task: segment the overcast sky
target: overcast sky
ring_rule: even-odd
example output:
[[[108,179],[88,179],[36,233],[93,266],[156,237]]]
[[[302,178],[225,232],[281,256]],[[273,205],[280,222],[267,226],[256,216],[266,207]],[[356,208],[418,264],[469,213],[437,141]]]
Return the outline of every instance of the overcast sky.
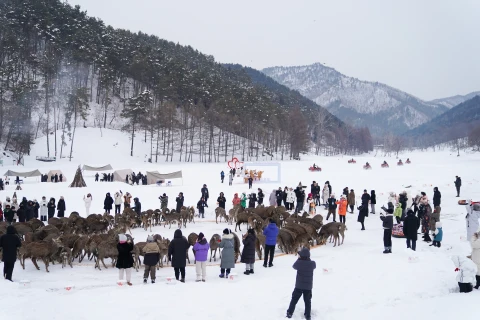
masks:
[[[96,16],[112,26],[153,34],[168,40],[193,47],[204,53],[213,55],[218,62],[238,63],[259,69],[272,66],[304,65],[320,61],[344,74],[365,80],[382,82],[427,100],[472,92],[480,90],[480,0],[321,0],[244,0],[240,1],[208,0],[69,0],[69,4],[78,4],[92,16]]]

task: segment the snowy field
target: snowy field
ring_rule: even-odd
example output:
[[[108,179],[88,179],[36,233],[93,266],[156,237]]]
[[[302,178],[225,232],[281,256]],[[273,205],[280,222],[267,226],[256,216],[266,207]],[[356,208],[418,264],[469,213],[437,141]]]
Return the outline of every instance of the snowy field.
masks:
[[[480,199],[479,180],[480,154],[466,154],[456,157],[456,153],[447,150],[438,152],[401,154],[402,161],[409,157],[413,164],[396,167],[396,159],[368,156],[355,157],[357,164],[347,164],[348,157],[304,157],[305,161],[281,161],[282,183],[254,183],[254,192],[260,186],[268,197],[273,188],[297,185],[300,181],[309,187],[314,179],[322,185],[328,179],[338,197],[344,187],[353,188],[359,201],[363,189],[377,191],[377,211],[387,203],[388,191],[402,192],[408,185],[412,195],[424,190],[431,200],[436,185],[442,193],[442,214],[444,236],[441,248],[434,248],[421,241],[417,243],[417,253],[407,250],[404,239],[393,238],[393,254],[383,255],[383,231],[379,215],[369,215],[365,223],[366,231],[361,231],[356,214],[347,214],[347,230],[344,245],[335,248],[330,244],[312,249],[311,256],[317,263],[314,279],[312,319],[473,319],[478,317],[474,313],[480,293],[457,294],[456,274],[450,256],[456,254],[469,255],[470,245],[465,239],[465,208],[458,205],[453,183],[456,174],[463,178],[462,199]],[[62,269],[60,265],[50,266],[50,273],[46,273],[43,263],[39,261],[39,272],[28,259],[24,271],[17,260],[13,276],[14,282],[2,281],[0,287],[0,318],[5,319],[134,319],[158,318],[165,319],[284,319],[295,281],[295,272],[291,267],[296,259],[294,255],[283,255],[277,250],[273,268],[263,269],[261,260],[256,262],[254,275],[243,276],[244,265],[238,263],[234,271],[240,275],[235,283],[218,277],[219,271],[218,260],[207,268],[207,282],[196,284],[194,266],[187,266],[185,284],[166,285],[164,279],[173,275],[173,268],[166,267],[157,271],[157,284],[143,285],[143,272],[133,272],[132,287],[116,286],[117,268],[95,270],[92,261],[75,262],[73,268]],[[184,192],[186,205],[195,205],[199,198],[202,185],[207,184],[211,196],[204,220],[181,229],[185,234],[203,232],[208,240],[215,233],[221,234],[227,223],[215,224],[213,211],[218,194],[224,191],[229,210],[233,194],[249,190],[238,178],[232,187],[220,183],[220,170],[229,171],[225,163],[206,164],[198,163],[146,163],[145,157],[150,145],[137,142],[133,158],[129,156],[129,140],[123,133],[104,129],[102,138],[98,130],[79,129],[72,163],[65,159],[52,163],[37,162],[34,157],[25,157],[25,167],[9,166],[6,160],[1,174],[10,169],[21,171],[38,169],[43,173],[60,168],[71,183],[77,165],[103,165],[110,163],[114,169],[130,168],[137,172],[155,170],[164,173],[183,170],[183,180],[173,180],[171,187],[131,186],[117,182],[94,182],[93,173],[85,176],[87,188],[70,190],[67,183],[39,183],[34,179],[26,180],[22,191],[17,192],[18,198],[36,199],[65,196],[67,214],[74,210],[86,215],[82,199],[87,193],[93,194],[92,213],[102,213],[104,194],[122,190],[140,198],[143,210],[159,208],[159,195],[165,193],[170,197],[169,207],[173,209],[175,196],[180,192]],[[153,232],[172,239],[174,229],[154,227]],[[40,139],[34,148],[33,155],[45,155],[45,141]],[[142,230],[133,230],[134,241],[145,241],[148,233]],[[303,319],[304,306],[300,299],[293,319]],[[323,169],[318,173],[311,173],[306,169],[314,162]],[[14,186],[0,193],[1,201],[13,194]],[[21,280],[29,280],[32,286],[25,290],[18,285]],[[374,167],[367,172],[361,167],[367,160]],[[383,159],[390,163],[390,169],[380,169]],[[238,235],[247,232],[244,224]],[[67,286],[75,286],[70,292],[63,289]],[[324,209],[316,208],[326,218]]]

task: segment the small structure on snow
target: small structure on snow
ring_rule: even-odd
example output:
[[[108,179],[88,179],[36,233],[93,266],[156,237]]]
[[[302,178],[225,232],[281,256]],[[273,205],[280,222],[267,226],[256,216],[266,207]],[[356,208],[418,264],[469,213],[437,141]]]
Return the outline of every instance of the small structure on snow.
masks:
[[[71,187],[85,187],[87,186],[83,178],[82,171],[80,167],[81,166],[79,166],[74,177],[73,182],[68,186]]]

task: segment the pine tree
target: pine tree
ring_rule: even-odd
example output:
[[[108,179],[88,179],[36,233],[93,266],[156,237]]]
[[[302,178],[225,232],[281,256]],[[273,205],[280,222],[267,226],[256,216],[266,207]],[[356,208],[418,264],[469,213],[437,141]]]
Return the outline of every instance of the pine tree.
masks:
[[[69,187],[76,188],[86,187],[87,186],[83,178],[82,172],[80,166],[77,169],[77,170],[72,183],[71,183]]]

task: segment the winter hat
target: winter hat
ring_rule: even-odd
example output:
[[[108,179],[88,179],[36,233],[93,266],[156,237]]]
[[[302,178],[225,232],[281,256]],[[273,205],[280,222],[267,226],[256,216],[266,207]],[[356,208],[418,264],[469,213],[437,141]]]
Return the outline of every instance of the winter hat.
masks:
[[[153,242],[154,240],[153,236],[151,235],[150,234],[147,238],[147,242]]]
[[[394,210],[392,208],[389,208],[385,211],[388,212],[386,213],[393,214]]]
[[[269,219],[269,223],[275,223],[275,220],[271,218]]]
[[[310,258],[310,253],[309,249],[304,247],[304,248],[301,249],[298,253],[301,258]]]
[[[342,193],[341,198],[343,198],[344,200],[345,197],[344,193],[343,195]]]
[[[414,215],[415,214],[413,210],[409,209],[407,212],[407,215],[411,216],[409,215]]]
[[[163,194],[164,198],[166,195],[164,192]]]
[[[199,241],[203,240],[204,236],[204,235],[201,231],[198,236],[198,241]]]
[[[119,239],[120,244],[121,243],[125,243],[127,240],[127,238],[125,234],[120,234],[118,235]]]
[[[230,232],[228,228],[226,228],[223,230],[223,234],[225,235],[228,235]]]

